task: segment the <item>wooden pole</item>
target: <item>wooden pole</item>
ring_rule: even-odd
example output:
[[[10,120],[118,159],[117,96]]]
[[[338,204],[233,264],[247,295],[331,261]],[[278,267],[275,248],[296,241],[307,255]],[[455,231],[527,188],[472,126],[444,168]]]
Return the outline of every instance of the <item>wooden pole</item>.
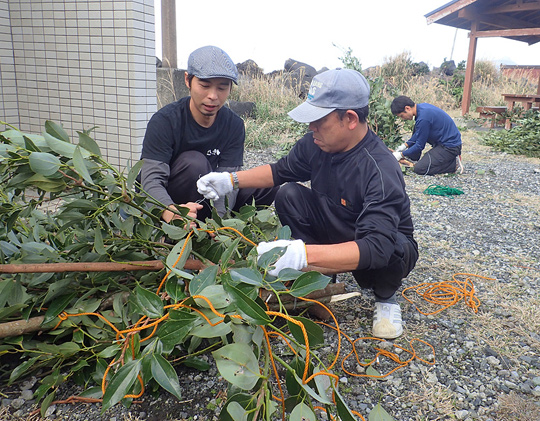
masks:
[[[177,64],[176,21],[176,0],[161,0],[161,11],[162,33],[162,66],[169,68],[177,68]]]
[[[38,331],[42,329],[41,325],[44,319],[44,316],[37,316],[39,317],[34,317],[27,320],[19,320],[0,324],[0,339],[3,338],[17,336],[27,333]]]
[[[471,31],[469,34],[470,41],[466,68],[464,85],[463,89],[462,108],[462,115],[468,114],[470,108],[471,100],[472,83],[474,70],[475,58],[477,43],[477,38],[476,33],[477,25],[475,20],[471,24]]]
[[[85,262],[63,263],[24,264],[4,264],[0,265],[0,273],[52,273],[75,272],[112,272],[135,271],[141,270],[156,271],[164,268],[163,262],[159,260],[153,261],[135,261],[122,263],[112,262]],[[205,266],[201,261],[194,259],[188,259],[184,265],[184,269],[193,270],[202,270]]]

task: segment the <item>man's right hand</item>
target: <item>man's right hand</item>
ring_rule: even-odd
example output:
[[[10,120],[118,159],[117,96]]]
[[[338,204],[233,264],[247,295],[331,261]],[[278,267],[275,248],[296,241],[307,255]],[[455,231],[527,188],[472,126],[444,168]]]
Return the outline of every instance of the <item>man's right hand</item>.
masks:
[[[199,193],[209,200],[216,200],[232,192],[233,190],[233,185],[231,173],[227,172],[211,172],[201,177],[197,182],[197,188]]]

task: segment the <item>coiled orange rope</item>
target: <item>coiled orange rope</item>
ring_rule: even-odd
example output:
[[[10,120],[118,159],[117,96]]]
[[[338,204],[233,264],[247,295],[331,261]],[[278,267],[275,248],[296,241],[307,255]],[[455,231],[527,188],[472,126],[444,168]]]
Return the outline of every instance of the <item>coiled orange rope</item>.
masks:
[[[490,280],[495,279],[466,273],[455,273],[452,281],[448,281],[424,283],[406,288],[401,292],[404,299],[413,304],[420,313],[426,315],[434,315],[456,304],[462,299],[476,314],[480,305],[480,301],[475,295],[475,287],[470,277],[475,277]],[[422,311],[406,294],[410,291],[414,291],[422,298],[429,303],[441,307],[432,311]],[[467,277],[464,281],[457,279],[458,275]]]

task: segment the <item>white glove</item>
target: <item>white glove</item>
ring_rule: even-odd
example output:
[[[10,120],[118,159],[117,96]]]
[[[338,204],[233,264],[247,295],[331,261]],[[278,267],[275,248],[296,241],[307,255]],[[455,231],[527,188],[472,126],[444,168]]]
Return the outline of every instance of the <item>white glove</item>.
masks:
[[[232,192],[233,190],[233,185],[230,172],[211,172],[198,179],[197,184],[197,191],[207,199],[216,200]]]
[[[402,153],[397,151],[395,152],[393,152],[393,154],[397,161],[401,160],[403,157]]]
[[[403,144],[399,146],[399,147],[394,150],[397,152],[401,152],[408,148],[408,147],[406,143],[403,143]]]
[[[277,277],[282,269],[289,268],[297,270],[301,270],[307,266],[307,254],[305,245],[302,240],[278,240],[271,242],[261,242],[257,247],[257,252],[259,257],[266,252],[277,247],[287,247],[287,249],[282,257],[278,259],[274,265],[275,269],[268,271],[269,274]]]

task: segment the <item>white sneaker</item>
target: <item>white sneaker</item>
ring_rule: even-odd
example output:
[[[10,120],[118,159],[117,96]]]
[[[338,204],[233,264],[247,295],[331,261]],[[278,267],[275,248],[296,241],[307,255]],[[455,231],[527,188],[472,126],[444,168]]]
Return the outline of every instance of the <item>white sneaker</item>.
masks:
[[[401,313],[401,310],[399,304],[386,303],[380,302],[375,302],[375,307],[373,323],[373,336],[385,339],[393,339],[399,337],[403,332]]]

